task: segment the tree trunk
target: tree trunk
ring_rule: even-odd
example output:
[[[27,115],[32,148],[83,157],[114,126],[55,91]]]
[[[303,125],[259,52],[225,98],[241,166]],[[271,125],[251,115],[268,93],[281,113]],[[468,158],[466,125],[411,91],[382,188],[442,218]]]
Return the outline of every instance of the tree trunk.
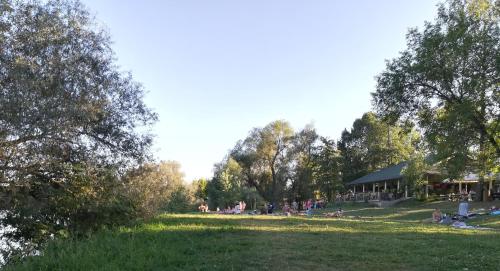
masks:
[[[486,201],[486,199],[483,194],[484,194],[484,176],[481,174],[479,178],[478,189],[479,190],[476,194],[476,198],[475,201]]]
[[[485,164],[484,158],[485,144],[487,140],[488,133],[487,132],[486,126],[481,123],[480,125],[482,129],[480,129],[480,133],[479,152],[480,153],[479,158],[479,168],[478,166],[479,172],[479,190],[476,194],[479,202],[480,201],[484,201],[483,193],[484,185]],[[484,92],[481,96],[482,100],[481,107],[481,116],[485,116],[485,99]],[[494,144],[494,146],[496,146],[498,152],[498,146]]]
[[[274,165],[271,166],[272,182],[272,187],[271,196],[272,202],[271,202],[273,205],[276,204],[277,196],[277,191],[276,183],[277,185],[276,175],[274,167]]]

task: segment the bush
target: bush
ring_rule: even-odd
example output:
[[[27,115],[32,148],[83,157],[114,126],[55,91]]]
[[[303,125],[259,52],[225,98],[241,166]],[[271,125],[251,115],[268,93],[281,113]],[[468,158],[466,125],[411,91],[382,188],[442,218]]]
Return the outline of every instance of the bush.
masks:
[[[180,170],[180,164],[174,161],[168,161],[155,164],[146,164],[136,169],[129,171],[125,178],[124,185],[124,194],[132,203],[138,217],[148,218],[156,214],[162,210],[167,210],[171,212],[183,212],[188,210],[193,200],[192,192],[183,183],[183,175]]]
[[[176,213],[182,213],[194,211],[196,210],[196,206],[194,206],[194,198],[191,192],[188,188],[184,186],[180,186],[172,193],[167,201],[163,210],[167,212]]]
[[[76,164],[74,165],[64,165],[60,173],[66,176],[63,181],[56,183],[44,183],[33,179],[33,185],[26,187],[22,187],[18,190],[10,189],[8,201],[6,201],[8,210],[2,220],[3,226],[11,225],[15,230],[3,235],[10,242],[19,242],[24,244],[16,249],[3,252],[7,261],[11,257],[19,259],[39,249],[47,239],[72,236],[86,236],[96,230],[105,227],[110,227],[127,223],[136,217],[131,201],[121,193],[121,184],[116,169],[95,167],[88,164]]]

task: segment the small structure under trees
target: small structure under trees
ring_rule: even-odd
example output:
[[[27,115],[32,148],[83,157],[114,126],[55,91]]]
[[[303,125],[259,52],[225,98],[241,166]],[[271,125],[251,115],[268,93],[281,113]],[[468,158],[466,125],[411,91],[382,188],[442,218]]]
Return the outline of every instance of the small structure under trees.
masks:
[[[356,200],[391,200],[409,197],[411,188],[404,178],[404,170],[408,164],[407,162],[402,162],[395,165],[390,166],[373,172],[359,178],[347,184],[351,188],[354,193]],[[430,176],[434,177],[430,171],[429,174]]]
[[[430,193],[447,199],[454,199],[461,194],[473,191],[477,191],[477,186],[479,182],[479,177],[475,174],[469,174],[460,178],[454,179],[446,178],[443,171],[432,168],[423,170],[422,175],[423,183],[413,183],[409,181],[405,174],[405,169],[407,169],[409,162],[405,161],[373,172],[352,181],[346,185],[354,192],[354,200],[392,200],[411,197],[415,195],[417,191],[421,191],[421,196],[429,197]],[[488,178],[488,196],[495,192],[498,181],[498,175],[490,174]]]

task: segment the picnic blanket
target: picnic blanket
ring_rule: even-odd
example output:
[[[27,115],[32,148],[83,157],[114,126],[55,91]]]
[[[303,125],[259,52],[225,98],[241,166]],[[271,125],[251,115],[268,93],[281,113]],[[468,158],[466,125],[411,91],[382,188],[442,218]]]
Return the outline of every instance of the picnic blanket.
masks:
[[[462,229],[467,229],[484,230],[491,230],[491,228],[487,228],[476,226],[467,225],[465,222],[460,221],[456,221],[450,225],[453,226],[451,227]]]

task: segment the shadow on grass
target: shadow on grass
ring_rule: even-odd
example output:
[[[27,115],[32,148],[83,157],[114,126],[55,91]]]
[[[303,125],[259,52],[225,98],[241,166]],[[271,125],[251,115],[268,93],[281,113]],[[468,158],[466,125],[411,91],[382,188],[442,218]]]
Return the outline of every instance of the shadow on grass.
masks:
[[[500,231],[495,229],[487,230],[471,230],[455,229],[446,225],[417,223],[409,221],[389,220],[378,220],[359,218],[335,218],[315,217],[311,218],[305,217],[263,216],[213,215],[162,215],[134,229],[128,228],[129,231],[138,230],[145,230],[158,231],[167,230],[174,231],[189,228],[193,230],[202,229],[245,229],[259,231],[263,231],[278,232],[283,231],[300,232],[361,233],[410,233],[431,234],[435,233],[461,236],[466,235],[487,235],[500,236]]]
[[[500,258],[487,256],[497,251],[500,234],[495,232],[462,231],[432,226],[410,225],[406,223],[352,220],[341,220],[295,217],[291,218],[264,216],[163,215],[144,224],[131,228],[123,228],[117,231],[101,232],[86,240],[76,241],[58,241],[51,244],[44,252],[45,256],[32,258],[24,265],[9,270],[464,270],[495,270],[500,264]]]

